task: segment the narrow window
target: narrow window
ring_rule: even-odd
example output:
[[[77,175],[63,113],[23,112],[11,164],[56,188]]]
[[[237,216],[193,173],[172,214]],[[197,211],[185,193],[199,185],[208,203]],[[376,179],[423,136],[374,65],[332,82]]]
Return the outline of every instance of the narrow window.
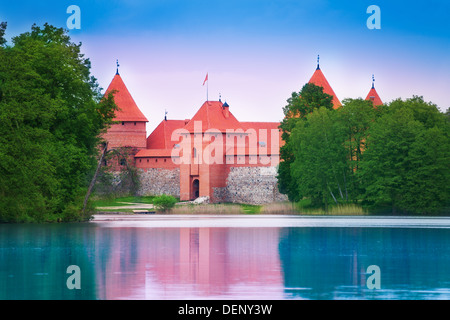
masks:
[[[125,125],[125,123],[126,122],[122,121],[122,125]]]

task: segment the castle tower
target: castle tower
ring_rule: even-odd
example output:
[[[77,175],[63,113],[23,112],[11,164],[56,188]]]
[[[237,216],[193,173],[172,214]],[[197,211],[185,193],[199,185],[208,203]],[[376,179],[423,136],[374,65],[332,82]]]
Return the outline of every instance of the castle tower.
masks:
[[[332,96],[333,96],[333,100],[332,101],[334,110],[335,109],[336,109],[342,105],[322,72],[319,65],[319,57],[318,55],[317,63],[317,67],[311,78],[308,82],[314,84],[323,88],[323,92]]]
[[[111,126],[103,137],[108,141],[108,148],[130,147],[138,149],[145,149],[147,144],[146,139],[146,124],[148,120],[140,110],[131,95],[121,77],[117,69],[116,73],[105,93],[105,96],[114,90],[114,100],[119,109],[115,113],[114,121],[119,122]]]
[[[376,90],[374,86],[374,82],[375,80],[373,74],[372,76],[372,86],[365,100],[371,100],[373,104],[374,107],[378,106],[383,105],[383,103]]]

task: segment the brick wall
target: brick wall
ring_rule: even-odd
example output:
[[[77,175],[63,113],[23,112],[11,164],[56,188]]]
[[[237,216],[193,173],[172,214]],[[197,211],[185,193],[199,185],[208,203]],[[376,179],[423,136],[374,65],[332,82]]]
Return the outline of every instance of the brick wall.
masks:
[[[112,149],[113,148],[123,147],[127,146],[134,147],[141,149],[146,148],[147,143],[146,140],[146,122],[131,122],[125,121],[117,124],[113,124],[103,136],[104,139],[108,141],[108,148]]]

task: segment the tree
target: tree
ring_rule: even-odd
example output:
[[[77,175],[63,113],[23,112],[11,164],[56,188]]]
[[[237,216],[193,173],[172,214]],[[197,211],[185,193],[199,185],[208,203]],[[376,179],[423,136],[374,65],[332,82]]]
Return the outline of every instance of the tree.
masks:
[[[395,213],[401,212],[427,214],[443,210],[448,203],[450,178],[449,174],[450,140],[449,123],[445,120],[445,116],[433,104],[424,102],[422,97],[415,96],[405,101],[396,100],[387,106],[382,115],[372,126],[369,131],[368,146],[364,153],[358,174],[365,188],[363,199],[370,205],[377,208],[386,208]]]
[[[0,217],[1,221],[36,221],[53,220],[57,217],[66,220],[86,219],[80,213],[84,195],[96,165],[96,158],[100,141],[99,135],[111,124],[116,107],[111,97],[103,99],[95,78],[90,75],[90,62],[80,51],[81,44],[74,44],[63,29],[44,24],[43,28],[33,25],[30,32],[26,32],[12,39],[12,46],[0,47]]]
[[[312,206],[323,207],[326,211],[331,200],[337,204],[340,201],[347,201],[347,194],[346,175],[348,175],[348,159],[346,150],[343,143],[346,136],[345,127],[338,121],[338,116],[337,111],[327,109],[322,107],[315,110],[310,114],[306,116],[306,121],[298,122],[291,135],[291,142],[294,146],[294,161],[291,166],[291,176],[298,182],[297,191],[299,199],[304,198],[310,198]]]
[[[380,108],[375,109],[371,101],[364,100],[360,99],[345,99],[343,102],[343,106],[337,110],[337,117],[336,121],[342,125],[345,132],[345,136],[344,140],[340,142],[345,146],[347,155],[347,169],[342,173],[345,175],[348,197],[354,201],[357,201],[362,191],[361,186],[355,174],[359,170],[359,165],[362,159],[362,154],[367,148],[368,131],[370,127],[374,122],[376,118],[381,112]]]
[[[294,151],[294,146],[290,140],[291,133],[298,123],[305,120],[307,115],[316,109],[323,107],[331,110],[333,107],[332,100],[332,96],[323,92],[323,88],[310,83],[305,84],[300,92],[293,92],[290,98],[287,100],[288,104],[283,108],[284,118],[280,125],[282,132],[282,137],[284,144],[280,149],[280,157],[281,161],[278,170],[278,184],[280,192],[288,195],[289,200],[293,201],[297,201],[301,200],[298,193],[298,181],[291,176],[291,166],[295,160]]]
[[[4,37],[6,31],[7,25],[7,23],[5,22],[0,22],[0,46],[2,46],[6,44],[6,39]]]

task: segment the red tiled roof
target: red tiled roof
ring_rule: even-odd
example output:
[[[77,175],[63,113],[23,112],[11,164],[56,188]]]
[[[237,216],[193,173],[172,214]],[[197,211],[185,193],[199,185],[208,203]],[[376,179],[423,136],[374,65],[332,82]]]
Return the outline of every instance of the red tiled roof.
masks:
[[[149,157],[171,157],[172,155],[172,149],[141,149],[135,156],[136,158]]]
[[[113,121],[143,121],[148,122],[147,118],[143,114],[138,107],[135,102],[124,83],[120,75],[117,73],[114,77],[105,93],[105,96],[113,90],[118,91],[114,94],[114,98],[116,105],[120,108],[115,112],[116,116]]]
[[[378,106],[383,105],[383,103],[376,90],[374,87],[372,87],[367,96],[365,100],[370,100],[372,101],[374,106]]]
[[[324,75],[320,69],[321,68],[317,68],[308,83],[312,83],[323,88],[324,93],[326,93],[334,97],[332,101],[334,110],[342,105]]]
[[[232,129],[234,130],[239,129],[243,129],[238,120],[237,120],[230,111],[228,117],[225,116],[222,106],[222,102],[218,101],[206,101],[201,107],[184,128],[193,134],[195,129],[194,125],[196,121],[201,121],[201,132],[204,132],[209,129],[215,129],[221,132],[226,132],[227,129]]]
[[[147,149],[171,149],[175,142],[171,141],[173,131],[177,129],[182,128],[185,126],[187,120],[163,120],[156,128],[147,138]]]

